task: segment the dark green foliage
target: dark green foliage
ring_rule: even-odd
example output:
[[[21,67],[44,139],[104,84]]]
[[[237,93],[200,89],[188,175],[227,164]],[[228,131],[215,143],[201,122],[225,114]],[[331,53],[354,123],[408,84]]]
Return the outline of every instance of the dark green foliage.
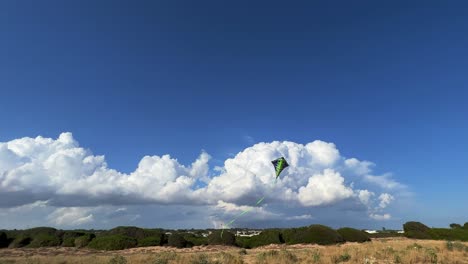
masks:
[[[463,228],[468,230],[468,222],[465,222],[463,226]]]
[[[208,244],[208,240],[207,238],[200,235],[197,235],[189,233],[186,233],[182,234],[185,240],[187,240],[188,243],[193,245],[194,246],[206,245]]]
[[[5,232],[0,232],[0,248],[8,247],[9,242],[7,236]]]
[[[75,245],[74,240],[75,242],[75,238],[69,237],[64,239],[63,238],[61,245],[63,247],[74,247]]]
[[[179,248],[183,248],[187,246],[187,240],[185,240],[183,236],[179,234],[175,233],[168,237],[168,246]]]
[[[462,228],[462,226],[461,225],[456,223],[452,223],[451,225],[450,223],[450,228],[454,229],[457,228]]]
[[[222,237],[221,236],[221,232],[222,231],[218,230],[213,232],[208,236],[208,244],[211,245],[232,245],[232,246],[236,245],[236,239],[234,234],[228,231],[224,230]]]
[[[34,248],[45,247],[53,247],[58,246],[62,243],[61,242],[58,236],[47,234],[37,234],[32,240],[28,247]]]
[[[90,233],[79,237],[75,238],[74,243],[75,246],[79,248],[84,247],[86,247],[95,237],[95,235]]]
[[[139,239],[138,242],[138,247],[142,247],[157,246],[161,246],[162,244],[162,242],[160,237],[145,237],[147,238]]]
[[[32,240],[30,237],[22,235],[18,235],[9,245],[9,248],[19,248],[24,247],[30,244],[31,240]]]
[[[121,235],[131,237],[137,239],[137,240],[142,239],[149,237],[159,237],[163,236],[164,233],[159,229],[145,229],[132,226],[120,226],[103,233],[103,235]]]
[[[120,235],[109,235],[107,236],[103,236],[97,237],[91,241],[88,245],[89,248],[91,248],[99,250],[120,250],[129,248],[136,247],[137,243],[136,239],[131,237]]]
[[[428,233],[432,239],[440,240],[467,241],[468,241],[468,230],[466,229],[458,228],[454,229],[438,228],[431,228]]]
[[[279,230],[269,229],[271,230],[266,230],[262,231],[259,235],[253,236],[250,239],[250,241],[249,246],[252,248],[266,245],[275,244],[279,244],[283,243],[282,236]]]
[[[322,245],[326,245],[344,242],[343,237],[334,230],[326,226],[320,225],[312,225],[307,227],[288,229],[283,230],[283,235],[284,241],[288,244],[313,243]]]
[[[75,239],[81,236],[85,235],[85,233],[84,232],[68,231],[59,231],[58,234],[62,241],[61,246],[66,247],[74,247],[75,245]]]
[[[431,235],[429,234],[430,228],[423,224],[419,222],[415,222],[411,221],[413,222],[406,222],[403,226],[405,236],[409,238],[422,239],[431,239]]]
[[[161,246],[168,241],[161,229],[145,229],[132,226],[119,226],[101,234],[102,236],[115,235],[120,235],[135,238],[138,242],[138,246]]]
[[[242,248],[252,249],[251,242],[251,238],[249,237],[245,237],[237,236],[236,235],[235,240],[236,245]]]
[[[356,229],[345,227],[337,230],[337,231],[342,237],[345,241],[352,242],[361,242],[359,243],[370,241],[370,239],[368,235],[363,231]]]

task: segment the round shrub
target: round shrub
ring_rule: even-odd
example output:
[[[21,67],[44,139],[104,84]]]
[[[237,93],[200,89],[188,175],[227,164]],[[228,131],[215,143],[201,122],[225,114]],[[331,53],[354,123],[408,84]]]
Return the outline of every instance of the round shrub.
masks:
[[[99,250],[120,250],[135,247],[137,244],[137,240],[134,238],[126,236],[118,235],[107,235],[109,236],[104,236],[98,237],[92,240],[88,245],[89,248],[91,248]]]
[[[183,248],[187,246],[187,242],[182,235],[175,233],[171,235],[170,235],[168,239],[168,246],[179,248]]]
[[[310,225],[312,226],[299,228],[287,229],[283,231],[283,237],[286,243],[289,244],[312,243],[322,245],[326,245],[340,243],[344,241],[340,234],[334,230],[326,226],[320,225]]]
[[[9,237],[7,237],[5,232],[0,232],[0,248],[8,247],[8,242],[9,244],[8,238]]]
[[[352,242],[361,242],[359,243],[370,241],[370,239],[368,235],[364,232],[356,229],[345,227],[337,230],[337,231],[342,237],[345,241]]]
[[[14,239],[9,246],[9,248],[19,248],[24,247],[30,244],[31,240],[31,238],[27,236],[21,235],[20,235]]]
[[[85,234],[85,235],[75,238],[74,243],[75,247],[81,248],[82,247],[86,247],[95,237],[95,235],[93,234]]]
[[[282,238],[282,236],[279,230],[263,230],[259,235],[253,236],[250,239],[250,245],[252,248],[266,245],[275,244],[280,244],[284,242]]]
[[[207,245],[208,243],[208,242],[207,238],[200,235],[196,235],[191,233],[185,233],[183,234],[182,234],[185,240],[187,241],[188,245],[196,246]]]
[[[208,236],[208,244],[211,245],[236,245],[235,240],[236,242],[235,236],[234,234],[225,230],[224,231],[221,238],[221,231],[217,230],[219,231],[215,231]]]
[[[55,235],[43,234],[39,234],[34,237],[28,247],[34,248],[45,247],[52,247],[59,246],[61,243],[60,239],[56,236]]]
[[[404,231],[404,235],[409,238],[422,239],[430,239],[431,237],[429,233],[430,229],[430,228],[423,224],[419,222],[409,221],[411,222],[406,222],[403,226]]]
[[[5,232],[0,232],[0,248],[8,247],[9,242],[7,236]]]
[[[138,247],[142,247],[157,246],[161,246],[162,244],[161,238],[159,237],[145,237],[147,238],[140,239],[136,242],[138,242]]]

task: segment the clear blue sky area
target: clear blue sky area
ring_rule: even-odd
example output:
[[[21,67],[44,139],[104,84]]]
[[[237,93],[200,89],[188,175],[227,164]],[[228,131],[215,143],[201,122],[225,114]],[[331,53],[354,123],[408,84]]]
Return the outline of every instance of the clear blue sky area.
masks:
[[[105,155],[110,167],[126,172],[133,171],[143,156],[170,154],[184,164],[189,164],[205,149],[213,158],[211,165],[221,165],[225,159],[259,141],[288,140],[304,144],[317,139],[335,143],[343,156],[375,162],[377,173],[391,172],[396,180],[409,186],[419,206],[413,213],[430,224],[446,225],[449,218],[468,216],[468,162],[468,2],[461,1],[113,1],[0,1],[0,142],[27,136],[34,137],[40,135],[55,138],[62,132],[70,131],[82,146],[99,155]]]

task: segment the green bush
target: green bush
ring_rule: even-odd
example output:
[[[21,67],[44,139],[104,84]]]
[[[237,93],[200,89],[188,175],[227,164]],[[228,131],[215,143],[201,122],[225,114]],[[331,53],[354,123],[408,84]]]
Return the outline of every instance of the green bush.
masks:
[[[59,246],[61,243],[60,238],[54,235],[44,234],[39,234],[34,237],[28,247],[34,248],[45,247],[52,247]]]
[[[187,246],[187,242],[182,235],[175,233],[168,237],[168,246],[179,248],[183,248]]]
[[[159,237],[145,237],[147,238],[140,239],[136,242],[138,242],[138,247],[144,247],[157,246],[161,246],[162,244],[161,238]]]
[[[97,237],[91,241],[88,245],[89,248],[100,250],[120,250],[129,248],[136,247],[137,243],[136,239],[131,237],[120,235],[109,235],[107,236],[103,236]]]
[[[75,238],[74,243],[75,247],[81,248],[82,247],[86,247],[95,237],[95,235],[90,233],[79,237]]]
[[[186,233],[182,234],[185,240],[187,240],[188,243],[194,246],[208,245],[208,240],[207,238],[200,235],[197,235],[189,233]]]
[[[432,239],[441,240],[451,240],[468,241],[468,230],[460,228],[451,229],[443,228],[433,228],[428,231],[428,233]]]
[[[468,222],[465,222],[463,226],[463,228],[468,230]]]
[[[161,241],[164,234],[161,229],[145,229],[132,226],[120,226],[103,233],[103,235],[107,236],[108,235],[121,235],[134,238],[138,240],[143,239],[149,237],[160,237]]]
[[[0,232],[0,248],[8,247],[9,242],[7,236],[5,232]]]
[[[404,231],[404,235],[409,238],[422,239],[431,239],[431,235],[429,234],[430,228],[423,224],[419,222],[416,222],[412,221],[410,222],[406,222],[403,226]]]
[[[211,245],[232,245],[232,246],[236,245],[236,239],[234,234],[228,231],[224,230],[224,232],[219,230],[212,232],[208,237],[208,244]],[[222,236],[221,237],[221,232],[222,232]]]
[[[449,225],[451,229],[452,228],[453,229],[458,228],[462,228],[462,226],[461,225],[456,223],[453,223]]]
[[[9,248],[19,248],[24,247],[30,244],[31,240],[32,240],[30,237],[22,235],[19,235],[10,243]]]
[[[252,247],[251,243],[251,239],[250,237],[246,237],[236,236],[235,239],[235,244],[239,247],[249,249],[253,248]]]
[[[270,230],[266,230],[262,231],[259,235],[253,236],[250,238],[249,245],[251,248],[256,247],[273,244],[281,244],[284,242],[282,238],[281,232],[279,230],[271,229]]]
[[[285,229],[282,234],[284,241],[288,244],[313,243],[324,245],[334,244],[344,242],[344,241],[340,234],[334,230],[326,226],[320,225],[310,225],[312,226],[299,228]]]
[[[359,243],[370,241],[370,239],[368,235],[363,231],[351,228],[345,227],[337,230],[337,231],[342,237],[345,241],[352,242],[361,242]]]
[[[60,238],[62,242],[61,245],[61,246],[66,247],[74,247],[75,245],[75,239],[86,234],[87,233],[82,232],[72,231],[64,231],[60,230],[57,234]]]

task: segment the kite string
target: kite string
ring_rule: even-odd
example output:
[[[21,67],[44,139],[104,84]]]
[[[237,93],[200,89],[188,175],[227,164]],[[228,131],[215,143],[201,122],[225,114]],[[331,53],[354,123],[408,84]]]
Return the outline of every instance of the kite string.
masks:
[[[225,225],[224,224],[221,233],[221,237],[222,237],[224,230],[230,226],[232,224],[239,218],[243,215],[251,211],[254,207],[259,205],[265,198],[267,194],[269,194],[275,185],[276,185],[278,177],[276,177],[274,183],[273,181],[271,185],[270,183],[270,187],[269,189],[264,196],[259,199],[255,204],[255,205],[245,210],[235,217],[229,222]],[[255,173],[252,174],[256,175]]]

